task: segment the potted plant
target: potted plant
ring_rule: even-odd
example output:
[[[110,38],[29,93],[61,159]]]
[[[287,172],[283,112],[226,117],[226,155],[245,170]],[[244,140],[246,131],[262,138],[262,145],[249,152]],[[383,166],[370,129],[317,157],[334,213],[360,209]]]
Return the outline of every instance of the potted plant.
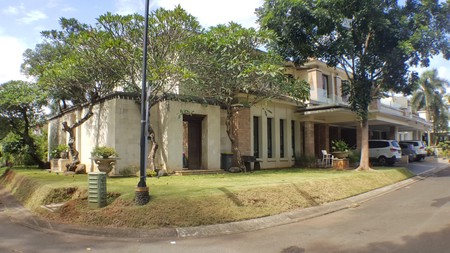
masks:
[[[59,145],[53,149],[52,148],[51,155],[50,153],[52,159],[67,159],[68,157],[68,145],[62,144]]]
[[[95,158],[105,158],[103,159],[117,157],[118,155],[114,148],[105,146],[96,146],[91,153],[91,155]]]
[[[341,140],[333,140],[331,144],[332,144],[332,153],[336,158],[341,159],[347,158],[349,153],[349,149],[348,145],[345,141]]]
[[[118,155],[114,148],[105,146],[97,146],[91,151],[92,158],[94,161],[98,166],[98,170],[107,174],[111,172],[118,159]]]

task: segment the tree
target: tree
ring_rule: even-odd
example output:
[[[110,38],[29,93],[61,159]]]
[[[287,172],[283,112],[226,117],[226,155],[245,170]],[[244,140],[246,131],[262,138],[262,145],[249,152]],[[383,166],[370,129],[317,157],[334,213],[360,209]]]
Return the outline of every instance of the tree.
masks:
[[[166,99],[173,94],[178,93],[178,85],[189,77],[184,63],[189,61],[189,55],[185,53],[188,48],[183,47],[188,39],[201,33],[201,27],[196,18],[189,14],[178,5],[172,10],[167,10],[160,8],[154,11],[149,14],[149,26],[148,59],[147,80],[150,84],[147,100],[149,108]],[[117,47],[111,49],[110,53],[122,66],[126,66],[128,85],[127,90],[141,93],[141,86],[142,42],[144,26],[144,17],[137,15],[138,14],[123,16],[107,13],[98,19],[98,28],[107,32],[114,40],[119,41]],[[155,134],[151,124],[149,124],[148,133],[151,144],[148,156],[148,169],[155,171],[155,157],[158,146]]]
[[[323,60],[330,66],[340,66],[346,71],[350,86],[345,90],[350,96],[349,101],[351,110],[355,112],[360,120],[361,133],[361,158],[358,170],[369,170],[368,129],[368,109],[372,99],[381,97],[385,91],[392,91],[407,94],[412,92],[412,86],[418,75],[408,69],[409,65],[417,65],[428,66],[429,58],[441,52],[447,60],[450,56],[450,43],[447,36],[450,27],[449,14],[449,7],[447,3],[440,3],[436,0],[419,2],[414,0],[406,1],[404,6],[397,5],[397,1],[367,0],[266,0],[263,6],[259,8],[257,12],[261,26],[273,30],[281,38],[273,47],[283,55],[298,64],[302,64],[311,57]]]
[[[233,154],[233,166],[243,167],[236,134],[236,126],[233,121],[233,117],[241,108],[233,105],[240,104],[248,108],[262,100],[279,97],[283,95],[290,96],[298,101],[306,100],[309,93],[309,84],[298,82],[284,74],[284,59],[271,51],[263,52],[257,49],[264,47],[273,40],[274,34],[266,30],[256,30],[252,28],[247,29],[235,23],[229,24],[212,27],[207,31],[194,37],[188,46],[197,59],[189,63],[188,67],[193,74],[191,81],[183,84],[183,90],[188,91],[197,96],[214,99],[227,112],[226,121],[226,132],[231,142]]]
[[[69,134],[69,148],[72,160],[67,169],[74,171],[80,162],[75,144],[75,129],[89,119],[93,114],[92,109],[98,98],[109,93],[116,87],[122,83],[123,77],[122,69],[118,62],[112,60],[108,53],[112,41],[100,31],[91,26],[81,23],[74,19],[60,18],[61,29],[41,32],[47,42],[37,45],[34,52],[29,50],[25,52],[25,61],[23,65],[24,72],[37,78],[39,84],[48,91],[54,100],[70,101],[74,104],[87,103],[88,108],[84,116],[71,125],[67,122],[63,122],[63,130]]]
[[[35,84],[22,81],[10,81],[1,85],[0,86],[0,118],[7,122],[11,134],[15,136],[14,147],[9,150],[14,150],[18,152],[24,148],[36,164],[38,164],[40,168],[47,168],[46,164],[38,152],[38,148],[32,133],[37,127],[41,126],[44,121],[44,113],[43,108],[46,104],[46,94]]]
[[[67,122],[63,123],[64,130],[70,134],[69,144],[73,160],[71,169],[78,163],[78,153],[74,146],[74,129],[82,124],[93,115],[92,109],[96,100],[100,97],[112,92],[114,88],[119,87],[126,91],[141,92],[142,51],[144,22],[144,17],[137,14],[124,16],[107,13],[98,18],[95,26],[83,24],[74,19],[61,18],[60,23],[62,29],[42,32],[45,41],[37,45],[35,50],[27,50],[24,55],[25,59],[22,69],[26,74],[37,77],[39,83],[62,108],[69,104],[76,105],[87,102],[88,108],[86,114],[80,120],[69,126]],[[161,8],[151,13],[149,17],[149,35],[151,39],[148,44],[149,58],[147,81],[151,83],[151,91],[147,100],[151,107],[175,91],[179,83],[185,76],[185,72],[179,63],[179,59],[184,56],[181,50],[182,42],[200,31],[200,25],[194,17],[187,13],[178,5],[174,10],[166,10]],[[149,155],[153,161],[157,147],[153,130],[150,125],[149,132],[153,145]],[[154,168],[152,162],[150,167]]]
[[[423,73],[417,83],[417,87],[414,92],[411,100],[411,104],[414,111],[422,110],[426,111],[427,122],[428,121],[433,123],[433,131],[436,136],[440,132],[447,132],[448,126],[447,106],[444,102],[444,96],[446,92],[446,88],[450,86],[449,81],[442,79],[437,76],[437,69],[428,70]],[[438,139],[428,139],[429,145],[433,144],[437,144]]]

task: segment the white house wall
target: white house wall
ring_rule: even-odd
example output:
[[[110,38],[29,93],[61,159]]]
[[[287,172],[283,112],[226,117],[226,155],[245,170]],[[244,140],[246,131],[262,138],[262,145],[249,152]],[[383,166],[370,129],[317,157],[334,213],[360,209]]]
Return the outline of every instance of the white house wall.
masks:
[[[296,107],[295,105],[284,103],[269,102],[265,103],[261,103],[251,108],[251,113],[252,117],[259,117],[260,127],[260,156],[258,159],[262,161],[262,168],[279,168],[290,167],[294,165],[295,159],[293,156],[292,147],[292,138],[291,123],[293,119],[295,123],[295,152],[299,154],[300,152],[300,142],[301,140],[300,125],[295,115]],[[272,158],[269,158],[267,153],[268,147],[267,130],[267,118],[273,118],[273,131],[272,139],[273,153]],[[280,119],[285,119],[284,146],[285,153],[284,158],[280,158]],[[253,142],[254,144],[253,135],[252,136],[252,150],[254,150]],[[253,123],[251,132],[253,133]]]
[[[155,132],[157,136],[160,147],[157,153],[157,164],[161,167],[169,171],[182,170],[183,168],[182,156],[183,152],[183,114],[193,114],[205,116],[202,122],[202,168],[210,170],[220,169],[221,128],[220,121],[220,109],[218,106],[197,104],[196,103],[172,101],[165,101],[160,103],[152,108],[151,121],[155,128]]]

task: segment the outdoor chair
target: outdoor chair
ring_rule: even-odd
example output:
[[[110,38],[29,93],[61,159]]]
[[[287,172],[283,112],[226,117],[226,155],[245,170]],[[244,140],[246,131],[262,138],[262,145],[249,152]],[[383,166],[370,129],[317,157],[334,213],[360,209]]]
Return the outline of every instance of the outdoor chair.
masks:
[[[332,167],[332,163],[333,159],[334,158],[332,154],[327,154],[329,153],[325,150],[323,150],[321,151],[323,156],[322,159],[322,167],[326,168],[328,167]]]

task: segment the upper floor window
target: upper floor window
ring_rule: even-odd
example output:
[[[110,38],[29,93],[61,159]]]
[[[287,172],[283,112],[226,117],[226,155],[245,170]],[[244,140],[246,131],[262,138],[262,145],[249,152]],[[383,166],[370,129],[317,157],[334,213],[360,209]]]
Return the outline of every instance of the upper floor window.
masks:
[[[329,76],[327,75],[322,75],[323,85],[322,87],[323,89],[326,93],[327,98],[331,98],[331,84],[329,82]]]

